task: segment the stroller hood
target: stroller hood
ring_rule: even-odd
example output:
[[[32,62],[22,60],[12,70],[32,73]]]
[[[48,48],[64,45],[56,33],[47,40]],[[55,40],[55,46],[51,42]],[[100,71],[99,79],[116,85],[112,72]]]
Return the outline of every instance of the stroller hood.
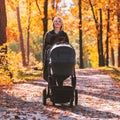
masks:
[[[75,65],[75,57],[76,59],[75,51],[71,45],[67,43],[61,43],[63,44],[58,44],[52,45],[54,46],[50,49],[49,54],[49,63],[51,67],[51,71],[52,71],[51,73],[55,75],[69,76],[69,75],[73,74]]]

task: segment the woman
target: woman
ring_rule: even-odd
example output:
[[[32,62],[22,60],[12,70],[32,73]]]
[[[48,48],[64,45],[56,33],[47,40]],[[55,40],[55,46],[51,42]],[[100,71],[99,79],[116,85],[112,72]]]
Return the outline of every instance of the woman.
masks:
[[[45,34],[43,48],[43,61],[44,67],[43,76],[46,81],[48,81],[48,73],[47,66],[48,68],[47,62],[47,58],[45,57],[47,57],[46,53],[49,48],[51,48],[51,46],[57,42],[68,42],[69,44],[69,39],[67,33],[65,32],[64,31],[63,21],[61,17],[55,17],[53,20],[53,21],[52,25],[53,29],[49,31]]]

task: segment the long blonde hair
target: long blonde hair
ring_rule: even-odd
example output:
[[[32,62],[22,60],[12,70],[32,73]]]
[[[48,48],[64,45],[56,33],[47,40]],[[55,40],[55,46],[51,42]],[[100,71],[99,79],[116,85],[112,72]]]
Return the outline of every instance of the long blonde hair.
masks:
[[[61,31],[64,30],[63,19],[61,17],[57,16],[56,18],[55,16],[52,22],[52,26],[54,30],[54,22],[57,18],[58,19],[61,21],[61,25],[62,24],[60,29]]]

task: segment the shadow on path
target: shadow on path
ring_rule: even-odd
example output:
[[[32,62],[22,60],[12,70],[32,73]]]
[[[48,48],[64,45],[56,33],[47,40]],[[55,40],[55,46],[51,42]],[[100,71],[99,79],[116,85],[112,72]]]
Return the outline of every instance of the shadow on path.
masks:
[[[32,116],[32,114],[34,114],[33,117],[34,119],[36,114],[45,114],[43,115],[47,117],[45,118],[51,118],[51,120],[55,120],[52,118],[54,118],[53,113],[56,115],[58,115],[59,114],[59,118],[62,119],[63,115],[62,118],[60,115],[62,114],[60,112],[58,113],[54,113],[54,111],[52,109],[56,108],[56,110],[60,110],[64,112],[62,113],[64,114],[65,111],[68,111],[72,113],[77,116],[81,117],[90,118],[91,120],[95,118],[98,119],[112,119],[110,118],[120,119],[120,115],[115,114],[115,113],[104,111],[99,110],[89,107],[83,106],[78,103],[78,105],[74,107],[71,108],[66,105],[58,106],[53,107],[53,106],[49,109],[48,109],[50,106],[51,105],[43,106],[42,101],[36,102],[28,102],[27,100],[23,100],[23,98],[18,98],[14,96],[15,92],[14,93],[13,95],[10,95],[4,92],[0,89],[0,112],[5,112],[5,114],[0,114],[0,119],[5,120],[2,118],[9,118],[11,113],[10,113],[11,111],[14,117],[14,118],[18,118],[20,120],[21,118],[20,119],[21,115],[20,117],[21,114],[23,119],[27,120],[28,114]],[[79,96],[84,95],[89,95],[104,99],[112,100],[112,101],[116,102],[120,100],[120,97],[118,97],[114,95],[110,94],[110,91],[105,91],[104,95],[101,90],[98,94],[93,92],[82,89],[79,88],[78,92]],[[24,84],[33,85],[37,86],[41,88],[47,87],[47,82],[43,80],[36,80],[32,81],[27,81],[24,83],[18,84],[22,86]],[[67,119],[72,120],[74,120],[72,116],[66,115]],[[96,70],[93,74],[97,74]],[[98,87],[95,86],[91,86],[96,88]],[[41,97],[43,96],[39,96],[41,101]],[[13,88],[11,89],[14,89],[14,85]],[[102,89],[103,88],[98,88],[100,89]],[[118,91],[115,92],[119,92],[119,89]],[[38,112],[38,113],[36,112],[37,110]],[[33,97],[32,95],[31,97]],[[34,92],[34,89],[33,90]],[[42,89],[41,90],[42,92]]]
[[[104,111],[100,111],[89,107],[81,106],[83,105],[78,105],[74,107],[70,108],[68,106],[64,106],[64,105],[60,107],[56,107],[58,108],[65,111],[69,111],[77,115],[78,117],[78,115],[81,116],[86,116],[84,117],[89,118],[93,119],[91,118],[104,119],[119,118],[120,118],[120,115],[117,115],[113,113]]]

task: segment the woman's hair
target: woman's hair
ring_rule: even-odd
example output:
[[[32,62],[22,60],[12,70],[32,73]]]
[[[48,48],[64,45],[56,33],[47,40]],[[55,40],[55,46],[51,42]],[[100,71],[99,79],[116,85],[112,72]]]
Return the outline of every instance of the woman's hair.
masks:
[[[58,19],[61,21],[61,26],[60,30],[64,30],[63,19],[62,18],[57,16],[58,17],[54,17],[52,22],[52,26],[54,30],[54,22],[57,18]]]

